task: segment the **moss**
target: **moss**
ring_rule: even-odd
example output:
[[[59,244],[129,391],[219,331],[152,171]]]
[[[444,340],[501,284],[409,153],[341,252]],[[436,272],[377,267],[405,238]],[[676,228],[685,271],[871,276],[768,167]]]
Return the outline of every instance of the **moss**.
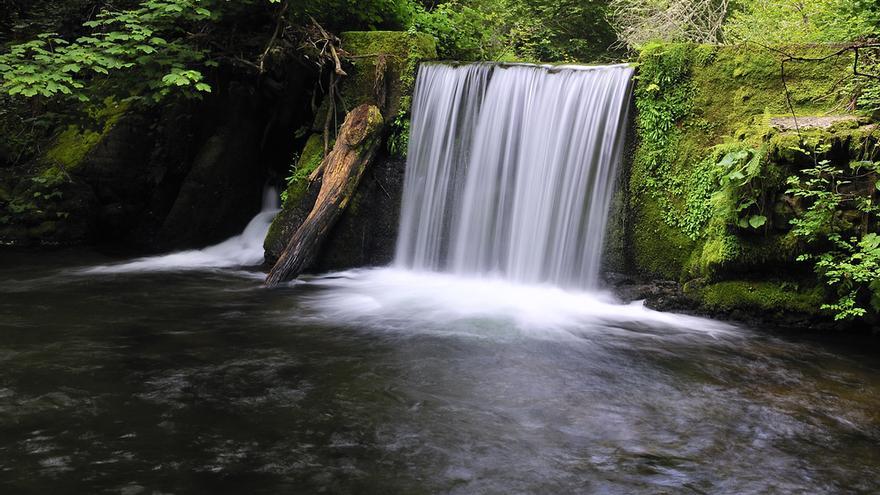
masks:
[[[760,254],[762,261],[781,258],[763,251],[764,246],[778,246],[782,234],[767,229],[737,229],[738,218],[774,211],[771,202],[786,188],[784,180],[806,160],[797,133],[780,131],[771,126],[771,118],[791,115],[780,72],[781,56],[775,52],[750,46],[717,47],[687,44],[656,44],[647,46],[640,54],[636,92],[638,145],[629,182],[631,231],[634,239],[630,259],[640,272],[686,281],[692,279],[716,279],[728,272],[761,264],[746,258]],[[796,114],[802,116],[842,112],[850,98],[827,75],[849,71],[852,58],[845,56],[811,63],[787,62],[786,79]],[[791,47],[786,50],[805,57],[823,56],[835,50],[825,47]],[[746,149],[749,162],[718,165],[726,154]],[[805,130],[808,148],[827,139],[828,130]],[[860,131],[848,123],[832,130],[839,143]],[[740,169],[745,177],[731,180],[728,176]],[[767,241],[753,242],[752,238],[762,232]],[[783,253],[793,256],[791,248]]]
[[[351,31],[341,33],[342,47],[352,56],[350,59],[352,66],[348,77],[344,79],[341,89],[342,98],[348,108],[353,108],[363,103],[377,104],[374,88],[377,68],[380,59],[384,59],[386,70],[386,103],[384,111],[387,116],[396,115],[401,109],[408,111],[408,102],[414,86],[416,70],[419,62],[436,58],[436,43],[433,37],[422,33],[414,33],[398,31]],[[318,117],[326,115],[326,111],[318,111]]]
[[[310,181],[309,177],[320,165],[324,157],[323,139],[321,135],[317,134],[311,134],[308,139],[299,158],[294,165],[290,175],[287,180],[287,185],[284,192],[281,194],[282,202],[282,208],[299,203],[305,196],[308,191]]]
[[[74,169],[80,165],[87,155],[118,122],[127,110],[129,105],[118,103],[113,98],[108,98],[99,106],[91,109],[87,112],[93,120],[92,124],[97,130],[90,128],[86,128],[71,124],[58,135],[50,149],[45,154],[45,158],[53,165],[61,166],[68,170]]]
[[[686,278],[712,278],[727,265],[736,260],[741,251],[740,244],[737,239],[723,228],[714,229],[701,243],[699,248],[694,250],[685,272]]]
[[[294,177],[298,179],[307,178],[313,171],[317,169],[324,157],[324,145],[322,136],[318,134],[312,134],[308,138],[298,161],[295,167]]]
[[[656,200],[648,198],[642,198],[639,210],[639,215],[634,222],[634,227],[632,239],[633,244],[632,248],[636,267],[640,272],[659,275],[665,278],[676,280],[680,278],[696,243],[680,231],[668,225],[662,217],[662,211]]]
[[[765,115],[776,114],[785,115],[790,113],[781,74],[781,59],[778,53],[750,45],[718,48],[709,62],[693,69],[693,83],[695,88],[694,105],[695,111],[706,120],[716,125],[716,135],[732,134],[736,129],[746,125],[759,125]],[[801,115],[820,115],[837,110],[843,112],[847,95],[835,90],[835,81],[827,75],[845,73],[851,63],[851,57],[837,57],[821,62],[790,62],[786,64],[786,80],[796,112]],[[823,56],[835,50],[821,47],[792,47],[792,51],[803,57]]]
[[[743,281],[738,280],[720,282],[690,291],[699,297],[705,307],[711,310],[727,312],[735,310],[754,312],[757,310],[778,313],[793,313],[815,315],[820,314],[820,307],[823,301],[823,295],[820,288],[814,288],[806,290],[799,290],[796,286],[783,282],[761,281]]]
[[[89,130],[84,130],[75,125],[70,125],[57,137],[52,147],[47,151],[45,156],[51,163],[60,165],[67,169],[74,169],[82,162],[88,153],[100,140],[102,135],[97,132]]]
[[[341,89],[342,98],[347,108],[352,108],[363,103],[370,103],[380,106],[390,128],[388,143],[390,151],[395,155],[404,155],[408,144],[409,114],[418,65],[423,61],[437,58],[436,42],[434,38],[423,33],[390,31],[359,31],[341,33],[342,47],[351,55],[352,70],[343,82]],[[374,88],[377,68],[381,59],[386,67],[385,80],[385,105],[378,105]],[[323,120],[327,114],[326,101],[317,113],[314,129],[323,129]]]

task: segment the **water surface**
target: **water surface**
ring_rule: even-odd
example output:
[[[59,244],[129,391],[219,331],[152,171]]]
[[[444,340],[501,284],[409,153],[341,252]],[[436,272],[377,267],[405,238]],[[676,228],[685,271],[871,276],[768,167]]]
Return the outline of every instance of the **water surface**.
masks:
[[[608,295],[565,293],[556,289],[514,286],[491,280],[467,281],[389,270],[357,271],[325,277],[271,291],[260,288],[260,275],[234,268],[86,274],[79,269],[109,264],[111,260],[84,252],[4,253],[0,270],[0,493],[232,493],[713,493],[877,493],[880,486],[880,361],[870,348],[849,348],[616,305]]]

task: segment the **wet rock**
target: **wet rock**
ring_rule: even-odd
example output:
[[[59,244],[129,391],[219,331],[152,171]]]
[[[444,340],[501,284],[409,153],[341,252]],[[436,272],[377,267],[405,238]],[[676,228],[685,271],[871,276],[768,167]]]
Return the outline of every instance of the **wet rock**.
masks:
[[[679,283],[669,280],[657,280],[643,279],[633,275],[616,273],[607,273],[602,277],[615,294],[625,302],[644,300],[647,307],[660,311],[693,312],[698,310],[700,306],[699,301],[685,293]]]
[[[195,247],[223,240],[238,232],[259,209],[262,186],[266,176],[266,169],[255,158],[255,150],[259,149],[262,130],[260,119],[253,109],[257,105],[256,96],[249,87],[237,86],[230,97],[231,108],[223,125],[201,148],[179,191],[173,206],[158,233],[156,242],[159,247]]]

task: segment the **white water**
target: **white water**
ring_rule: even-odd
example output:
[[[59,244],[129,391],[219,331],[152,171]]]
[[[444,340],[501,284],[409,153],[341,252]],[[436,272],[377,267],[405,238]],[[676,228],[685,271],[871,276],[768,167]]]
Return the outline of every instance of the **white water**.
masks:
[[[546,283],[578,289],[596,287],[609,207],[620,159],[633,70],[629,66],[585,67],[504,66],[484,63],[458,66],[422,65],[416,86],[396,263],[401,268],[449,272],[461,275],[493,274],[518,283]]]
[[[457,67],[432,65],[422,67],[417,85],[396,262],[392,267],[334,273],[293,282],[308,291],[298,297],[306,312],[295,317],[346,325],[412,332],[462,333],[479,337],[508,337],[522,333],[541,338],[579,338],[590,332],[636,334],[644,328],[648,338],[676,336],[684,332],[715,337],[732,331],[731,326],[705,319],[653,311],[639,303],[625,304],[595,289],[610,198],[613,193],[632,70],[622,66],[585,69],[475,64]],[[275,191],[268,191],[262,209],[241,234],[211,247],[81,270],[88,274],[165,271],[251,266],[263,263],[263,240],[277,211]]]
[[[411,331],[467,334],[485,337],[507,335],[514,329],[527,335],[550,339],[580,337],[595,331],[605,333],[618,329],[630,335],[639,329],[651,329],[650,336],[677,335],[679,330],[691,330],[710,336],[730,335],[733,326],[707,319],[650,310],[640,302],[622,304],[607,292],[567,290],[550,285],[519,284],[492,277],[470,277],[389,267],[377,269],[354,270],[326,275],[306,281],[308,285],[320,289],[316,294],[303,298],[303,303],[318,320],[379,328]],[[500,327],[490,322],[503,323]]]
[[[305,297],[304,303],[316,320],[408,332],[462,333],[483,337],[524,333],[542,338],[581,337],[590,332],[628,332],[648,328],[652,337],[692,333],[715,336],[732,330],[731,326],[705,319],[652,311],[640,303],[624,304],[596,288],[610,200],[614,190],[628,104],[632,72],[629,67],[559,68],[473,64],[461,66],[423,65],[417,78],[396,260],[394,267],[343,272],[306,280],[306,285],[319,289]]]
[[[163,255],[142,258],[119,264],[97,266],[79,271],[85,274],[170,271],[255,266],[263,263],[264,259],[263,243],[271,223],[278,211],[278,194],[272,187],[264,192],[262,209],[248,224],[242,233],[215,245],[201,249],[184,251]]]

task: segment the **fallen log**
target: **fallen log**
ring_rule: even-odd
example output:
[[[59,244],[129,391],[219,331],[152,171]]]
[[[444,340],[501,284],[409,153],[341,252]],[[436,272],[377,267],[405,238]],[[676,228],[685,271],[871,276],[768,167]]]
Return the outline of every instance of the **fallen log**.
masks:
[[[273,287],[282,282],[299,276],[313,261],[323,242],[354,194],[365,169],[375,156],[381,144],[381,132],[384,122],[379,109],[374,105],[364,104],[357,107],[347,114],[333,149],[324,159],[319,167],[323,173],[322,184],[313,208],[307,217],[291,237],[287,245],[266,278],[265,286]]]

